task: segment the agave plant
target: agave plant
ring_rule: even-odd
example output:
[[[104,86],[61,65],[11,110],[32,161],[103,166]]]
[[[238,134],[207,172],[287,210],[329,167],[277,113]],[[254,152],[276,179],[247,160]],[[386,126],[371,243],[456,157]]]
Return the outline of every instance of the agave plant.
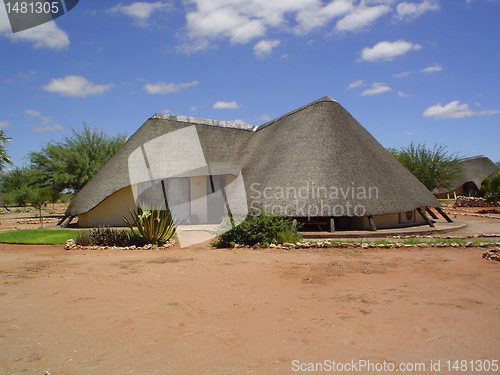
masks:
[[[176,232],[176,223],[168,207],[157,207],[153,206],[139,205],[135,212],[128,208],[133,220],[132,224],[126,217],[122,218],[131,230],[134,236],[142,238],[152,244],[161,245],[174,236]],[[138,233],[135,232],[134,227],[137,228]]]

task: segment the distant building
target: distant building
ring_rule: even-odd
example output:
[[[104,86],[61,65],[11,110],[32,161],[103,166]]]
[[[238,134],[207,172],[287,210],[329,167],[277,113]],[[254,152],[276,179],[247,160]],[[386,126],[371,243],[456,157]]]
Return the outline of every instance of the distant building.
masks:
[[[491,177],[500,171],[500,168],[488,158],[482,155],[471,157],[461,159],[460,163],[463,168],[463,173],[459,178],[452,182],[450,187],[446,189],[440,188],[433,189],[433,194],[440,199],[453,199],[459,196],[476,196],[483,182],[487,177]]]

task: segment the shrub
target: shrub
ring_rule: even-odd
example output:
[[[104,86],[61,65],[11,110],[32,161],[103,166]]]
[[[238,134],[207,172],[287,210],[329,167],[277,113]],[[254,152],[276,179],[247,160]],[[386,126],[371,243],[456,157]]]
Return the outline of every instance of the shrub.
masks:
[[[237,226],[233,228],[230,218],[224,217],[223,222],[219,230],[213,233],[219,236],[212,242],[212,246],[219,248],[231,247],[237,244],[252,246],[259,243],[263,246],[271,244],[282,244],[287,242],[294,243],[301,240],[302,236],[297,231],[297,227],[293,227],[292,219],[286,216],[280,215],[273,215],[269,216],[262,214],[259,216],[249,216]]]
[[[118,247],[129,246],[131,243],[131,238],[130,234],[126,231],[121,230],[117,230],[113,228],[105,227],[99,228],[94,228],[89,231],[89,235],[91,239],[92,244],[100,246],[120,246]]]
[[[93,228],[88,231],[80,231],[76,237],[75,242],[77,245],[86,246],[92,245],[99,246],[113,246],[124,247],[126,246],[137,245],[136,241],[132,237],[128,231],[113,229],[115,228],[103,227],[98,228]]]
[[[484,193],[484,197],[488,203],[492,203],[494,205],[498,205],[500,201],[500,173],[496,173],[495,175],[490,178],[486,178],[484,181],[481,189]]]
[[[78,245],[84,246],[88,246],[92,245],[91,240],[91,238],[88,231],[79,231],[75,239],[75,243]]]
[[[125,217],[122,218],[129,227],[136,241],[143,241],[157,245],[161,245],[170,239],[175,235],[175,222],[168,208],[164,209],[164,207],[149,207],[142,205],[144,206],[139,206],[135,212],[129,209],[129,211],[133,219],[133,224]],[[138,233],[135,232],[134,227],[137,228]]]

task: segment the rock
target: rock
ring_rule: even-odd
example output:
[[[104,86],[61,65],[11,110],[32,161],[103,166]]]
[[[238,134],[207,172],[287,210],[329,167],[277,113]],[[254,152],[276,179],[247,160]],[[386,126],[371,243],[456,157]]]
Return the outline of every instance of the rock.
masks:
[[[500,248],[494,248],[496,249],[491,249],[483,253],[482,258],[484,258],[488,260],[493,260],[500,261]]]
[[[76,244],[74,240],[72,239],[68,239],[66,242],[65,246],[65,250],[70,250],[76,247]]]

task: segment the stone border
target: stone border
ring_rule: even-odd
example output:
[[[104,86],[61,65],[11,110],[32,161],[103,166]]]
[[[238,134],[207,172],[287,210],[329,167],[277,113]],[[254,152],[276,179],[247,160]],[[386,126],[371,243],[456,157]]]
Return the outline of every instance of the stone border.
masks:
[[[486,248],[496,246],[500,246],[500,242],[479,242],[477,245],[471,242],[461,243],[431,243],[405,244],[400,242],[396,242],[388,244],[377,244],[374,242],[353,242],[355,243],[347,242],[332,243],[329,241],[319,241],[317,242],[303,242],[278,244],[272,244],[261,248],[260,243],[253,246],[236,244],[232,248],[275,249],[280,249],[287,250],[303,248],[303,249],[316,248],[359,248],[363,249],[376,248],[380,249],[413,248],[426,248],[430,247],[437,248],[445,248],[449,247],[460,248],[466,248],[477,247]]]
[[[109,246],[95,246],[97,245],[86,246],[76,245],[75,241],[71,239],[68,239],[64,247],[65,250],[165,250],[171,248],[178,242],[174,239],[168,240],[164,245],[160,246],[149,244],[145,245],[142,247],[138,247],[134,245],[125,247]]]

